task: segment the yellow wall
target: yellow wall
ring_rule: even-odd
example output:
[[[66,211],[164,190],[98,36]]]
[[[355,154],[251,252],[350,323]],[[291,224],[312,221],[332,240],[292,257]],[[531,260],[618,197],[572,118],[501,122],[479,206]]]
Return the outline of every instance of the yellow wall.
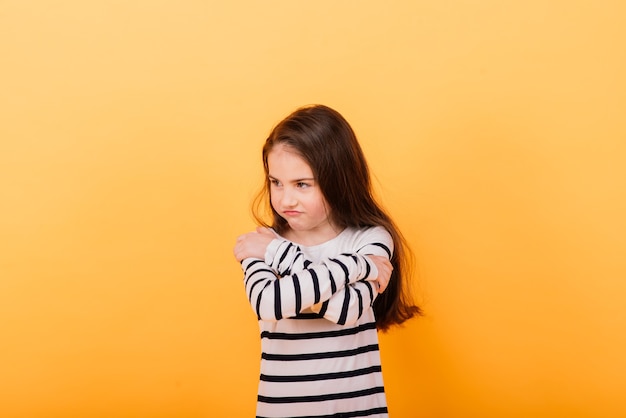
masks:
[[[420,276],[417,291],[428,316],[383,336],[381,343],[390,410],[393,417],[626,417],[623,394],[626,381],[626,105],[625,7],[619,1],[314,1],[31,1],[7,0],[0,7],[0,417],[248,417],[254,414],[259,350],[256,320],[246,303],[239,269],[230,252],[236,235],[253,228],[248,203],[261,180],[260,147],[271,126],[298,105],[319,102],[337,108],[352,123],[369,158],[382,199],[406,233],[419,258]]]

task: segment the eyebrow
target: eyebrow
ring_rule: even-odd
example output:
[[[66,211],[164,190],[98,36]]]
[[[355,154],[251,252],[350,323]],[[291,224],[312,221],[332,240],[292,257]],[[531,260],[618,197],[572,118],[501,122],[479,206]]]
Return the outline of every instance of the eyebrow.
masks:
[[[313,177],[309,178],[303,178],[290,180],[290,182],[295,183],[305,181],[315,181],[315,178],[311,178]],[[268,178],[272,180],[280,180],[275,177],[271,175],[268,174]]]

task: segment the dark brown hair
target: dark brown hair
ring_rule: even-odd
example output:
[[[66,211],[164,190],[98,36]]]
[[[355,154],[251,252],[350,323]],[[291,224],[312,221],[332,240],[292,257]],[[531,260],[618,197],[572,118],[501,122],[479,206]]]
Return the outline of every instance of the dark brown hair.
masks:
[[[266,178],[265,186],[254,201],[253,212],[255,219],[261,224],[272,227],[281,235],[288,227],[287,221],[274,210],[269,202],[268,154],[276,145],[281,144],[288,146],[300,155],[310,166],[328,205],[332,223],[340,228],[351,227],[359,228],[375,226],[382,226],[392,235],[395,249],[391,260],[393,271],[388,287],[374,302],[377,329],[386,330],[391,326],[398,325],[422,312],[420,308],[413,303],[409,287],[409,280],[411,276],[412,255],[403,236],[392,220],[376,201],[373,195],[370,175],[366,160],[352,128],[340,113],[326,106],[320,105],[313,105],[299,108],[276,125],[265,142],[262,155]],[[263,205],[272,215],[272,223],[268,224],[260,213]]]

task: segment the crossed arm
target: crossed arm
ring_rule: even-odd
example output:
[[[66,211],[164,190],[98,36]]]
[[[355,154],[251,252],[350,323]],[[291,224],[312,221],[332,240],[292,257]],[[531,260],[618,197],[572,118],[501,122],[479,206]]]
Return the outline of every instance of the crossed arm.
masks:
[[[353,253],[342,254],[324,259],[314,264],[307,260],[298,246],[288,241],[278,240],[271,230],[260,228],[256,231],[240,236],[234,250],[235,257],[241,262],[245,275],[244,280],[249,301],[260,320],[278,320],[282,318],[294,317],[307,308],[330,321],[340,324],[354,323],[374,301],[378,293],[382,293],[388,283],[392,270],[390,260],[391,250],[380,243],[365,246]],[[387,256],[374,255],[383,253]]]

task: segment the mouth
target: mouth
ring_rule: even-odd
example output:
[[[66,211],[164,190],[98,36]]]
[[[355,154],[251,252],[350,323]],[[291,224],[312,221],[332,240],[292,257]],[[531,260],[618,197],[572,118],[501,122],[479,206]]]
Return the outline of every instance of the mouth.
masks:
[[[283,214],[287,216],[296,216],[300,214],[300,212],[298,211],[283,211]]]

